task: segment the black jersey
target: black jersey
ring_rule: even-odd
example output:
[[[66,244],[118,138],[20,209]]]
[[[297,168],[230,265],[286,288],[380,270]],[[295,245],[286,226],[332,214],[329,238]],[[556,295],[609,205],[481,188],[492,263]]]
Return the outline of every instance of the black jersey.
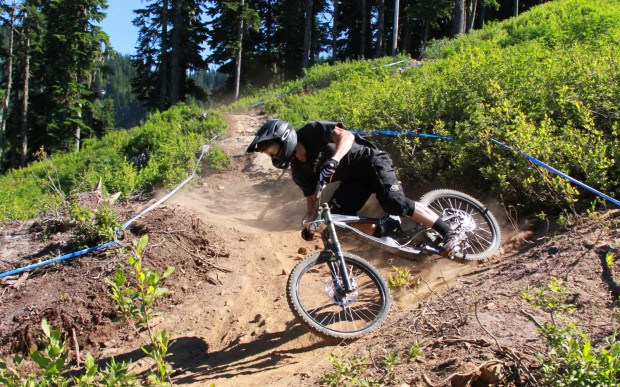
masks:
[[[291,159],[291,167],[293,180],[302,190],[305,196],[310,196],[315,193],[321,168],[326,161],[334,154],[336,146],[331,137],[336,126],[344,128],[343,124],[335,122],[323,122],[315,121],[308,123],[297,131],[297,141],[304,146],[306,153],[306,161],[302,162],[295,158]],[[350,150],[340,162],[333,177],[332,181],[339,181],[344,180],[352,174],[360,171],[370,166],[370,162],[377,151],[376,146],[371,142],[355,134],[355,140]]]

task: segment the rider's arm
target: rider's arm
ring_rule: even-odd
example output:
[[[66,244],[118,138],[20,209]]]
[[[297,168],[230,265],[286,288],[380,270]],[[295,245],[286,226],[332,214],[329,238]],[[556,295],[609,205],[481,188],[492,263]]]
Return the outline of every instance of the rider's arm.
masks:
[[[354,134],[343,128],[336,125],[331,136],[331,140],[336,144],[336,148],[332,158],[340,162],[344,156],[348,153],[352,146],[355,138]]]
[[[308,213],[310,213],[316,211],[317,207],[316,206],[316,195],[311,195],[306,197],[307,207]]]

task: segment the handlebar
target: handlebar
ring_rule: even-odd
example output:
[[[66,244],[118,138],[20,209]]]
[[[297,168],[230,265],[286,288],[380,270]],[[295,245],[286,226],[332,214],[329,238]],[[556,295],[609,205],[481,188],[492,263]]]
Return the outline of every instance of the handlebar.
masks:
[[[308,212],[302,221],[302,238],[306,240],[312,240],[315,231],[322,222],[320,218],[319,210],[320,206],[320,199],[323,191],[327,185],[327,182],[321,181],[319,185],[315,194],[316,200],[316,207],[312,210]]]
[[[320,203],[320,199],[323,191],[326,187],[328,183],[325,181],[320,181],[319,186],[315,195],[316,197],[317,202]]]

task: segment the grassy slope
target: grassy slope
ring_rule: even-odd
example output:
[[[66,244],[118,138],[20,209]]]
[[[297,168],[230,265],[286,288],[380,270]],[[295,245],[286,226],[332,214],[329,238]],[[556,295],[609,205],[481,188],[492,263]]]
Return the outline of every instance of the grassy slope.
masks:
[[[517,204],[528,211],[556,209],[580,197],[576,189],[565,180],[535,168],[526,160],[486,141],[494,137],[612,195],[620,194],[620,149],[617,136],[620,99],[620,60],[615,54],[620,48],[620,2],[616,0],[563,0],[544,4],[514,19],[491,25],[457,39],[436,42],[427,52],[428,60],[421,66],[397,71],[403,57],[315,66],[302,79],[273,86],[225,107],[221,111],[245,107],[262,100],[269,114],[288,120],[298,127],[308,120],[339,120],[354,129],[384,129],[450,135],[455,141],[426,140],[402,136],[396,139],[374,138],[377,142],[389,147],[401,166],[401,177],[428,180],[468,181],[500,198],[507,204]],[[180,181],[193,167],[199,147],[225,128],[222,114],[212,112],[204,117],[197,107],[181,105],[167,112],[154,114],[140,127],[108,134],[103,140],[87,140],[81,154],[58,154],[21,170],[12,171],[0,178],[0,220],[31,217],[58,204],[54,188],[61,188],[65,194],[92,188],[101,176],[106,192],[121,192],[125,195]],[[584,195],[586,204],[593,197]]]
[[[414,140],[402,138],[395,143],[404,163],[403,173],[421,180],[444,179],[451,182],[470,181],[476,186],[489,190],[509,204],[517,203],[530,209],[558,209],[578,197],[577,191],[567,181],[536,169],[528,161],[486,141],[489,137],[504,142],[612,195],[619,193],[620,158],[617,135],[620,100],[620,60],[616,54],[620,48],[620,1],[563,0],[544,4],[517,18],[491,25],[455,40],[436,42],[427,53],[429,60],[424,65],[404,71],[400,76],[381,70],[350,73],[327,88],[309,94],[297,94],[269,101],[266,105],[269,113],[292,122],[297,126],[309,119],[340,120],[355,129],[390,129],[452,136],[456,141]],[[593,197],[585,196],[585,203]]]
[[[125,197],[137,191],[149,191],[158,186],[166,186],[181,182],[194,167],[201,147],[216,135],[225,132],[226,126],[222,113],[204,113],[196,106],[179,105],[163,113],[153,113],[144,124],[136,128],[110,133],[100,140],[86,140],[80,153],[59,153],[44,157],[25,168],[11,171],[0,178],[0,220],[21,219],[37,216],[44,211],[55,210],[61,203],[63,197],[76,192],[92,190],[101,177],[104,193],[122,192]],[[220,158],[216,149],[213,159],[217,162]]]

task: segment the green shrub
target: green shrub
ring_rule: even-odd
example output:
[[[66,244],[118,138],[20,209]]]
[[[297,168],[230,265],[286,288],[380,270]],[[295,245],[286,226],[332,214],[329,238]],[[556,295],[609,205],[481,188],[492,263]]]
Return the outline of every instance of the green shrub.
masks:
[[[164,112],[152,114],[143,125],[129,130],[110,132],[100,140],[94,139],[85,140],[80,153],[59,153],[48,156],[41,152],[41,160],[19,170],[9,172],[0,178],[0,221],[33,217],[48,211],[57,211],[67,196],[74,193],[92,190],[101,178],[103,194],[121,193],[125,199],[135,192],[149,192],[158,187],[169,187],[183,181],[193,170],[197,161],[197,152],[217,136],[225,132],[226,123],[222,114],[212,111],[204,112],[195,106],[179,104]],[[220,155],[219,165],[225,164]]]
[[[0,363],[0,383],[4,386],[10,387],[27,386],[38,386],[42,387],[53,386],[91,386],[95,385],[116,386],[136,386],[135,375],[128,371],[129,365],[124,362],[118,363],[112,358],[105,368],[100,370],[90,353],[86,353],[83,373],[77,376],[66,377],[66,373],[69,369],[68,356],[65,340],[60,330],[52,328],[44,318],[41,323],[42,331],[42,349],[30,349],[30,357],[38,368],[37,372],[22,376],[22,359],[18,354],[14,359],[17,369],[10,368],[4,363]]]
[[[545,289],[541,287],[533,291],[527,288],[521,292],[522,298],[549,314],[551,320],[544,323],[538,330],[542,335],[546,349],[544,353],[537,353],[537,358],[540,364],[539,376],[543,385],[554,386],[616,386],[620,381],[620,342],[616,341],[615,337],[609,337],[604,347],[597,349],[593,348],[587,334],[578,329],[576,325],[566,319],[566,313],[571,313],[575,310],[575,306],[566,302],[572,296],[562,281],[556,278],[552,278]]]
[[[318,381],[319,385],[336,386],[377,386],[384,385],[380,381],[370,378],[364,376],[364,372],[368,367],[369,361],[363,356],[357,356],[345,357],[329,353],[328,357],[333,369],[333,372],[325,372]]]
[[[611,196],[620,194],[620,149],[617,118],[620,114],[620,59],[616,54],[620,49],[620,1],[563,0],[550,2],[503,23],[493,23],[482,29],[449,41],[436,42],[427,53],[433,59],[416,68],[404,70],[400,76],[384,71],[352,71],[333,79],[330,87],[303,94],[295,94],[267,103],[266,110],[270,115],[289,120],[297,128],[309,119],[343,121],[349,128],[366,130],[383,129],[450,136],[453,140],[418,139],[402,136],[393,141],[375,138],[379,142],[391,142],[394,157],[402,162],[401,178],[412,177],[421,182],[428,181],[483,187],[510,205],[518,204],[529,212],[556,211],[581,199],[589,206],[593,196],[567,180],[534,164],[517,152],[525,153]],[[509,145],[515,153],[487,140],[491,138]]]
[[[122,319],[134,329],[135,333],[145,341],[145,345],[142,349],[153,363],[146,377],[148,385],[171,385],[171,366],[166,359],[170,355],[169,347],[172,342],[170,335],[166,330],[155,329],[153,321],[157,301],[171,293],[163,286],[165,279],[175,271],[171,266],[162,274],[145,268],[142,264],[142,258],[148,243],[148,236],[143,236],[138,242],[134,242],[132,254],[128,256],[127,261],[131,269],[131,278],[129,282],[123,268],[118,269],[109,284],[111,288],[110,295],[116,303]],[[6,363],[0,362],[0,383],[9,387],[26,386],[91,386],[95,385],[116,386],[131,386],[138,385],[135,375],[129,372],[129,363],[117,363],[113,358],[101,371],[90,353],[86,354],[84,368],[78,372],[73,371],[73,376],[68,377],[69,366],[66,342],[61,331],[57,329],[52,330],[50,325],[44,318],[41,323],[42,331],[42,349],[30,349],[30,357],[39,369],[34,373],[23,375],[22,359],[18,354],[14,361],[18,369],[8,367]],[[71,212],[75,221],[84,221],[90,218],[90,211],[73,205]]]
[[[107,206],[103,206],[95,212],[85,207],[80,206],[74,202],[69,208],[69,226],[73,228],[72,235],[68,240],[67,244],[76,248],[83,248],[92,247],[104,242],[108,242],[115,239],[115,231],[119,229],[118,214]]]
[[[133,243],[133,253],[128,257],[127,261],[131,269],[132,280],[129,281],[123,268],[119,268],[116,272],[113,280],[109,280],[111,290],[110,294],[116,303],[122,319],[130,325],[138,336],[144,341],[145,345],[142,349],[149,357],[153,363],[146,378],[151,385],[171,385],[171,364],[165,359],[170,356],[169,347],[172,342],[170,333],[165,329],[161,330],[154,327],[153,320],[155,313],[155,307],[158,300],[169,295],[170,291],[163,287],[165,281],[174,271],[174,267],[168,267],[163,274],[144,267],[142,261],[148,242],[148,236],[144,235],[138,241]]]

